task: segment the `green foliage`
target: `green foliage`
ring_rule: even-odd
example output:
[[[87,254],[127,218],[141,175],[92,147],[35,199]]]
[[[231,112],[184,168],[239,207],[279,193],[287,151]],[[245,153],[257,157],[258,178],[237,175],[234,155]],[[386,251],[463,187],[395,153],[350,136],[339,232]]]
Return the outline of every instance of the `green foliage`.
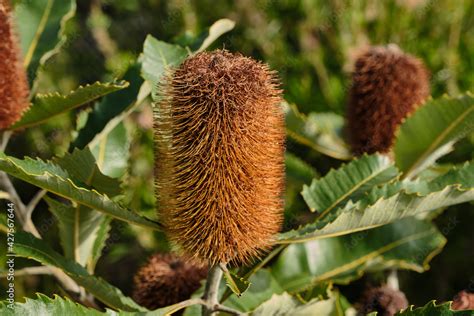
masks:
[[[67,39],[64,33],[64,29],[67,22],[75,15],[76,5],[76,0],[70,0],[58,1],[52,0],[39,0],[17,4],[15,8],[15,15],[17,22],[24,59],[24,64],[30,74],[36,74],[38,67],[43,66],[52,56],[58,52],[62,45],[64,45]]]
[[[304,185],[302,194],[311,211],[313,212],[318,211],[321,217],[325,216],[330,212],[346,203],[349,199],[356,200],[374,186],[385,183],[397,177],[398,172],[389,158],[385,156],[380,155],[368,156],[366,155],[345,165],[342,165],[339,169],[330,171],[327,175],[320,179],[313,180],[310,186]]]
[[[460,316],[470,316],[474,315],[474,310],[451,310],[451,302],[449,302],[437,305],[435,301],[431,301],[424,306],[419,308],[414,308],[414,306],[411,306],[407,309],[396,314],[396,315],[413,316],[427,316],[436,315],[449,316],[453,315]]]
[[[77,203],[104,213],[121,220],[143,226],[155,229],[161,229],[160,225],[137,214],[125,209],[105,195],[94,190],[90,190],[73,181],[68,173],[57,165],[50,162],[45,162],[39,159],[34,160],[30,158],[26,158],[22,160],[8,156],[0,152],[0,169],[7,173],[41,188]]]
[[[360,277],[364,272],[384,269],[394,267],[414,270],[421,273],[428,268],[427,262],[436,254],[440,252],[446,241],[442,235],[433,224],[417,220],[413,218],[407,218],[400,221],[374,229],[335,238],[329,238],[310,241],[304,243],[289,245],[282,253],[272,267],[272,275],[285,290],[291,292],[300,292],[322,282],[347,283]]]
[[[122,81],[121,82],[111,83],[103,83],[97,82],[91,85],[82,86],[66,95],[62,95],[58,93],[42,94],[36,95],[28,111],[24,114],[20,120],[10,128],[13,129],[27,128],[39,124],[56,116],[91,102],[103,96],[116,91],[126,88],[129,84],[128,82]]]
[[[15,239],[14,251],[16,255],[35,260],[45,265],[50,265],[59,268],[98,299],[108,306],[113,308],[120,309],[127,311],[145,311],[147,310],[134,303],[132,299],[123,295],[119,289],[111,285],[102,279],[92,276],[81,266],[75,262],[67,259],[58,254],[47,244],[43,241],[34,237],[33,235],[22,232],[16,234]]]
[[[451,151],[454,142],[474,131],[474,95],[467,93],[457,97],[451,97],[445,96],[438,99],[431,99],[411,116],[402,124],[398,134],[394,149],[396,162],[398,168],[405,173],[405,177],[410,177],[416,174],[421,170],[433,163],[440,157]]]
[[[286,105],[286,114],[285,119],[286,123],[287,135],[294,140],[315,150],[316,151],[331,157],[344,160],[350,159],[351,155],[342,137],[342,129],[344,122],[343,117],[333,113],[312,113],[307,116],[299,112],[295,105]]]
[[[224,274],[224,278],[225,276],[227,286],[231,289],[233,293],[240,297],[249,287],[251,283],[243,278],[225,269]]]

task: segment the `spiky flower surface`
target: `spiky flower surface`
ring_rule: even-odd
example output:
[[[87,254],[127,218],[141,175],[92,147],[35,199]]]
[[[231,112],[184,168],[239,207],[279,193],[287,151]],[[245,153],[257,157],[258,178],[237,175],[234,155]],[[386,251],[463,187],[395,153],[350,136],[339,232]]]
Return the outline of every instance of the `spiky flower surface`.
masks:
[[[150,309],[155,309],[174,304],[187,299],[200,287],[200,281],[206,277],[207,273],[207,268],[203,266],[199,266],[173,254],[156,254],[150,257],[146,265],[139,269],[134,278],[134,283],[133,298],[137,303]]]
[[[29,106],[28,98],[29,90],[25,71],[20,60],[20,53],[12,21],[12,14],[9,0],[0,0],[0,129],[6,129],[19,119],[24,111]]]
[[[359,312],[364,315],[376,311],[377,315],[384,316],[391,316],[403,309],[406,309],[408,306],[408,302],[404,293],[400,291],[392,289],[388,286],[384,285],[384,286],[368,288],[362,295],[360,302],[356,305]]]
[[[429,81],[429,74],[422,61],[410,55],[404,53],[393,44],[386,47],[372,47],[361,54],[356,60],[349,97],[348,112],[348,129],[350,140],[354,154],[359,155],[363,153],[386,152],[390,151],[393,143],[396,130],[404,118],[416,109],[430,94]]]
[[[159,213],[167,229],[168,236],[188,255],[212,264],[222,262],[247,263],[263,249],[271,244],[273,235],[278,232],[282,218],[282,197],[284,185],[284,119],[280,105],[281,95],[275,75],[267,66],[252,59],[223,50],[200,53],[187,59],[169,77],[161,88],[162,99],[155,110],[156,167],[155,165]]]

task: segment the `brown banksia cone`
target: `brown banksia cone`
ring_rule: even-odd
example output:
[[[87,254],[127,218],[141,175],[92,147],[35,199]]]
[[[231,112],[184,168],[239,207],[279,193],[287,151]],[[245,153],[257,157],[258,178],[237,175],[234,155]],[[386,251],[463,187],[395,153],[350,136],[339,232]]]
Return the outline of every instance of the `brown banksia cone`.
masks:
[[[364,291],[359,302],[355,305],[358,311],[363,315],[376,311],[378,316],[391,316],[400,311],[408,307],[408,302],[404,293],[400,291],[392,289],[391,287],[384,285],[384,286],[368,288],[368,289]]]
[[[9,0],[0,0],[0,129],[8,128],[20,118],[25,110],[29,105],[28,97],[29,91],[26,73],[21,62],[19,46],[13,25],[11,8]]]
[[[223,50],[203,52],[190,57],[172,72],[161,88],[162,100],[156,105],[154,126],[156,143],[155,169],[159,212],[171,240],[182,249],[184,253],[196,259],[213,264],[222,263],[246,263],[271,244],[273,235],[278,232],[282,219],[282,199],[284,184],[284,117],[280,106],[281,94],[275,73],[269,70],[267,66],[252,59]]]
[[[152,310],[174,304],[187,299],[200,287],[200,282],[207,276],[207,267],[196,265],[174,254],[155,254],[149,258],[148,263],[139,269],[134,278],[134,287],[132,297],[139,304]]]
[[[466,291],[461,291],[454,297],[451,309],[456,310],[474,310],[474,293],[470,293]]]
[[[367,49],[356,59],[349,96],[348,109],[348,130],[351,146],[354,154],[359,155],[363,153],[389,152],[393,144],[396,131],[402,121],[420,105],[424,102],[430,93],[429,80],[429,74],[422,61],[410,55],[403,53],[395,44],[384,47],[378,46]]]

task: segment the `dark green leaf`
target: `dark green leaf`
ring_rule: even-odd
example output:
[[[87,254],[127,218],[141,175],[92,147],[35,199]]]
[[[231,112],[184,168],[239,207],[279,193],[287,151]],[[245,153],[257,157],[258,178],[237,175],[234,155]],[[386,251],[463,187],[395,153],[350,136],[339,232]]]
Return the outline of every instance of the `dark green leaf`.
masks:
[[[432,301],[428,303],[423,307],[417,308],[411,306],[407,309],[396,314],[396,315],[411,316],[432,316],[436,315],[445,316],[474,316],[474,310],[451,310],[451,302],[447,302],[442,304],[436,305],[436,301]]]
[[[224,271],[224,278],[225,276],[227,286],[238,296],[240,297],[249,287],[251,283],[243,278],[238,276],[235,274],[227,270],[228,271]]]
[[[54,251],[48,244],[28,233],[20,232],[15,235],[14,253],[18,256],[32,259],[46,265],[50,265],[59,268],[98,299],[108,306],[113,308],[120,309],[127,311],[147,311],[135,303],[131,298],[124,296],[122,292],[102,279],[89,275],[87,271],[81,266],[73,261],[66,259]]]
[[[97,82],[91,85],[82,86],[66,95],[62,95],[58,93],[44,94],[37,94],[28,111],[24,114],[20,120],[11,127],[11,129],[25,128],[42,123],[56,116],[76,108],[93,101],[105,95],[125,88],[128,86],[128,82],[122,81],[121,82],[111,83],[101,83]]]
[[[94,190],[89,190],[74,183],[69,174],[57,165],[37,159],[26,158],[23,160],[8,156],[0,152],[0,169],[11,175],[36,186],[63,197],[74,201],[77,203],[104,213],[121,220],[143,226],[155,229],[160,229],[161,225],[157,223],[140,216],[135,213],[125,209],[115,202],[111,200],[106,196],[101,194]]]
[[[341,206],[350,199],[356,200],[374,186],[385,183],[397,177],[398,172],[389,158],[381,155],[373,155],[369,156],[365,155],[352,161],[336,170],[332,170],[325,176],[319,179],[314,179],[310,186],[304,185],[302,194],[311,211],[319,211],[321,217],[326,215],[333,210]]]
[[[433,163],[440,157],[450,151],[454,142],[474,131],[474,96],[469,93],[456,97],[449,97],[445,96],[441,98],[428,101],[402,124],[398,133],[394,148],[396,165],[404,173],[406,177],[411,177],[422,170],[427,166]]]
[[[433,224],[412,218],[408,218],[391,224],[374,229],[339,237],[315,240],[300,244],[289,245],[280,255],[271,270],[274,278],[287,292],[300,292],[322,282],[331,282],[345,283],[358,278],[365,272],[369,270],[378,270],[391,267],[409,269],[419,272],[425,271],[428,267],[428,263],[435,254],[439,253],[446,242],[446,240]]]

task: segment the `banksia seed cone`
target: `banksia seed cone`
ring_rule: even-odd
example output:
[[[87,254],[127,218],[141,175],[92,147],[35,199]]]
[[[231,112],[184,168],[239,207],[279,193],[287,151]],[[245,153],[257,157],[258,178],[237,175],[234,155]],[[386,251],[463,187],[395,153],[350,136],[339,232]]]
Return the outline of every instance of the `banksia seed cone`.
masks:
[[[386,152],[390,151],[393,143],[396,130],[404,118],[416,109],[429,95],[429,74],[422,61],[410,55],[405,54],[394,44],[387,47],[372,47],[360,55],[356,60],[349,97],[348,112],[348,129],[350,140],[354,154],[359,155],[363,153]]]
[[[187,299],[200,287],[200,281],[206,277],[207,271],[206,267],[194,265],[190,262],[173,254],[154,254],[148,261],[148,263],[138,270],[134,278],[134,288],[132,297],[139,304],[150,309],[155,309],[174,304]]]
[[[359,312],[364,315],[376,311],[378,316],[391,316],[403,309],[406,309],[408,306],[408,302],[404,293],[400,291],[392,289],[388,286],[382,286],[380,287],[375,287],[367,289],[362,295],[360,302],[356,306]]]
[[[162,87],[162,98],[157,107],[155,115],[156,161],[155,169],[159,212],[171,240],[181,247],[187,255],[212,264],[232,262],[237,263],[249,262],[251,258],[259,254],[259,250],[269,246],[273,235],[278,232],[282,218],[282,196],[284,184],[284,118],[280,107],[281,95],[275,75],[267,66],[246,57],[223,50],[203,52],[186,59],[169,77]]]
[[[9,127],[19,119],[24,111],[29,106],[28,98],[29,90],[25,71],[20,60],[20,53],[13,25],[11,8],[8,0],[0,0],[0,129],[4,129]]]
[[[474,308],[474,293],[470,293],[465,291],[461,291],[454,297],[453,302],[451,308],[454,310],[473,310]]]

